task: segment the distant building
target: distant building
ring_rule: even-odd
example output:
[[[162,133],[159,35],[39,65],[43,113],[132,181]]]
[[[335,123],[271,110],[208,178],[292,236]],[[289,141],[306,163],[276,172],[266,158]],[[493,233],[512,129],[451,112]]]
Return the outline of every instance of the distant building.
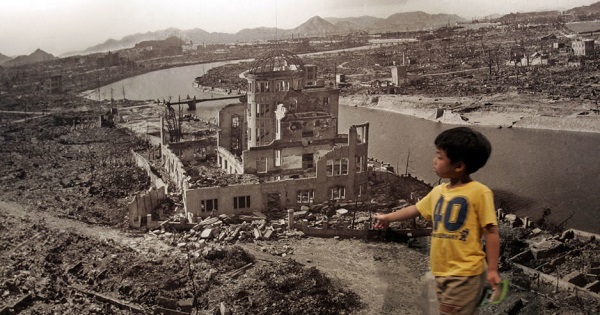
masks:
[[[317,85],[317,66],[315,65],[305,65],[304,67],[306,82],[305,80],[305,85],[308,87]]]
[[[523,66],[531,66],[548,65],[549,63],[549,55],[543,53],[535,52],[528,57],[524,57],[521,62],[522,67]]]
[[[119,66],[128,62],[124,59],[126,58],[121,57],[119,53],[112,53],[110,50],[106,55],[99,57],[96,61],[98,67],[106,67]]]
[[[402,84],[407,83],[407,70],[405,66],[392,66],[391,70],[392,78],[392,83],[396,86],[398,86]]]
[[[594,40],[590,39],[586,39],[582,40],[579,40],[572,42],[572,46],[574,53],[574,55],[579,56],[589,56],[593,55],[594,51]]]
[[[338,134],[338,120],[339,90],[324,86],[316,76],[317,66],[305,66],[300,58],[290,52],[278,50],[256,60],[246,75],[248,82],[247,103],[229,105],[220,110],[217,149],[217,161],[220,167],[230,174],[252,174],[258,176],[261,184],[242,184],[223,187],[208,187],[186,190],[184,194],[186,211],[196,216],[207,217],[211,212],[232,214],[249,213],[256,211],[266,211],[322,202],[357,200],[365,195],[367,186],[367,164],[369,127],[368,123],[350,126],[347,134]]]
[[[59,94],[63,93],[63,79],[62,75],[58,74],[59,75],[52,75],[44,79],[42,84],[43,90],[45,94]]]

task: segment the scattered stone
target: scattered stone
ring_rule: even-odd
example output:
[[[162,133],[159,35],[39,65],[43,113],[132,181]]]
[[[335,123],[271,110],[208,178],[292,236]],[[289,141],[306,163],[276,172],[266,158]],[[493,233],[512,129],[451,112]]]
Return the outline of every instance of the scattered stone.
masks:
[[[212,235],[213,230],[210,228],[208,228],[203,230],[200,237],[203,239],[207,239],[211,237]]]

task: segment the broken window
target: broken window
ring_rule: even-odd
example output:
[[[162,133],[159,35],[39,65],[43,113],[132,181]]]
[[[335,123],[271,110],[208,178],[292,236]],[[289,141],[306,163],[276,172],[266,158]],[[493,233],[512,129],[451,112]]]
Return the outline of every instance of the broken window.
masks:
[[[310,169],[314,167],[314,161],[313,154],[303,154],[302,157],[302,165],[303,169]]]
[[[236,137],[232,137],[231,140],[231,149],[233,153],[239,154],[239,151],[241,151],[241,146],[240,139]]]
[[[335,186],[337,187],[332,187],[330,190],[330,199],[333,200],[345,199],[345,187],[341,186]]]
[[[237,116],[233,116],[232,119],[231,124],[233,128],[235,128],[239,127],[240,123],[240,118]]]
[[[260,157],[256,159],[256,168],[258,173],[266,173],[267,171],[267,161],[266,157]]]
[[[340,163],[341,165],[341,175],[347,175],[348,173],[348,158],[343,158]]]
[[[355,156],[356,162],[356,166],[355,171],[356,173],[360,173],[363,172],[363,168],[364,160],[363,156]]]
[[[333,176],[346,175],[348,175],[348,158],[344,158],[342,159],[337,159],[333,160]]]
[[[201,212],[205,212],[218,211],[218,199],[208,199],[204,200],[201,200]]]
[[[333,160],[327,160],[326,171],[327,175],[329,176],[333,176]]]
[[[360,126],[356,128],[357,132],[357,139],[358,143],[367,143],[367,133],[368,131],[367,126]]]
[[[326,170],[328,176],[332,176],[347,175],[348,173],[348,165],[349,161],[348,158],[341,158],[343,159],[339,159],[329,160],[327,162],[327,166]]]
[[[243,209],[250,208],[250,196],[236,196],[238,197],[234,197],[234,209]]]
[[[283,81],[279,81],[277,82],[276,91],[285,91],[285,83],[287,82]]]
[[[314,201],[314,190],[302,190],[297,192],[297,203],[304,204],[313,203]]]
[[[342,174],[341,173],[341,163],[340,159],[335,159],[334,161],[333,170],[333,174],[334,176]]]
[[[259,84],[259,89],[258,87],[259,92],[268,92],[268,82],[259,82],[261,83],[257,83]]]

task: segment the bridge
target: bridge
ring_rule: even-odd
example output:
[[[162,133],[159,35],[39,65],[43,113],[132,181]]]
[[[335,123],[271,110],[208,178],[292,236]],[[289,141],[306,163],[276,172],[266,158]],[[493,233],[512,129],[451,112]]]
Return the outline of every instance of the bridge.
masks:
[[[195,110],[196,108],[196,104],[198,103],[212,101],[231,99],[239,99],[242,103],[246,102],[246,95],[236,95],[234,96],[228,96],[212,98],[198,99],[194,96],[193,98],[189,98],[189,96],[185,99],[180,99],[176,102],[164,101],[163,99],[163,103],[168,106],[173,105],[187,104],[188,106],[188,110]]]

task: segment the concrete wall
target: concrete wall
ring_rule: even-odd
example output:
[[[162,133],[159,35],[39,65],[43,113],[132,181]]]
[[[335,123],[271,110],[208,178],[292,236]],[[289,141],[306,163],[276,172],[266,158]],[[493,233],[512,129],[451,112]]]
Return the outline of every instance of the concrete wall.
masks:
[[[265,209],[266,205],[263,200],[263,195],[261,191],[261,185],[257,184],[249,185],[236,185],[220,187],[206,187],[186,190],[184,193],[184,206],[187,212],[193,214],[194,217],[206,217],[212,214],[202,209],[201,204],[201,200],[218,200],[218,208],[216,213],[221,214],[247,214]],[[234,197],[250,196],[250,206],[243,209],[234,209]]]
[[[337,117],[328,114],[322,113],[322,115],[318,117],[296,117],[288,115],[279,122],[280,128],[281,139],[285,139],[289,141],[300,141],[305,138],[308,141],[313,141],[319,139],[334,139],[337,135]],[[312,137],[307,137],[303,135],[307,132],[312,133]]]
[[[156,188],[165,187],[166,187],[166,185],[163,181],[158,175],[153,172],[147,159],[132,150],[131,152],[134,157],[137,166],[145,170],[149,176],[151,181],[152,187]]]
[[[196,217],[206,217],[212,214],[209,212],[203,212],[201,206],[201,200],[205,200],[218,199],[218,210],[214,214],[228,214],[232,215],[243,214],[248,214],[256,211],[260,211],[264,212],[268,210],[267,200],[269,194],[278,194],[280,197],[279,203],[282,210],[292,207],[298,207],[301,205],[297,203],[297,195],[299,191],[310,190],[314,190],[314,203],[323,203],[330,200],[330,188],[337,186],[342,186],[346,187],[346,202],[355,198],[356,186],[353,184],[347,185],[351,182],[348,175],[334,177],[330,180],[320,181],[316,178],[307,178],[291,179],[257,184],[225,186],[217,187],[208,187],[189,189],[184,192],[184,203],[185,209],[188,213],[192,213]],[[234,209],[233,197],[250,196],[250,207],[243,209]],[[364,175],[364,180],[366,184],[367,173],[365,170]]]
[[[139,193],[135,196],[132,202],[128,204],[129,214],[129,226],[134,227],[149,226],[153,220],[151,216],[153,209],[164,202],[166,199],[166,187],[164,186],[157,188],[152,188],[148,191]]]
[[[177,154],[171,151],[168,146],[161,146],[161,154],[163,166],[170,178],[176,185],[175,189],[178,191],[183,191],[186,186],[187,188],[186,179],[186,175],[183,164],[181,162]]]
[[[339,96],[340,92],[338,89],[318,88],[313,89],[306,89],[302,92],[312,99],[316,99],[319,105],[323,106],[324,111],[332,115],[337,118],[339,114]],[[326,98],[328,104],[323,105]],[[308,109],[305,111],[314,111],[314,109]],[[336,124],[335,129],[338,130],[338,126]],[[316,111],[321,111],[320,109]]]
[[[221,169],[225,170],[229,174],[244,174],[245,172],[241,159],[234,155],[230,152],[224,148],[220,147],[217,149],[218,155],[218,163]]]
[[[244,138],[244,133],[247,127],[246,120],[246,104],[231,104],[223,108],[219,113],[219,119],[218,124],[219,128],[218,137],[218,146],[222,147],[229,151],[237,154],[241,156],[241,152],[246,148],[247,144]],[[237,138],[240,143],[240,148],[239,152],[235,152],[232,147],[233,138]],[[236,128],[233,128],[232,123],[232,117],[238,117],[240,125]]]
[[[243,153],[244,168],[246,173],[258,173],[257,160],[266,159],[266,172],[276,172],[284,175],[288,171],[303,171],[302,154],[313,154],[313,169],[307,172],[314,173],[317,160],[333,149],[334,141],[329,141],[322,144],[313,144],[306,146],[301,142],[297,142],[293,143],[277,141],[268,146],[251,148]],[[276,166],[276,151],[281,151],[281,165]]]

